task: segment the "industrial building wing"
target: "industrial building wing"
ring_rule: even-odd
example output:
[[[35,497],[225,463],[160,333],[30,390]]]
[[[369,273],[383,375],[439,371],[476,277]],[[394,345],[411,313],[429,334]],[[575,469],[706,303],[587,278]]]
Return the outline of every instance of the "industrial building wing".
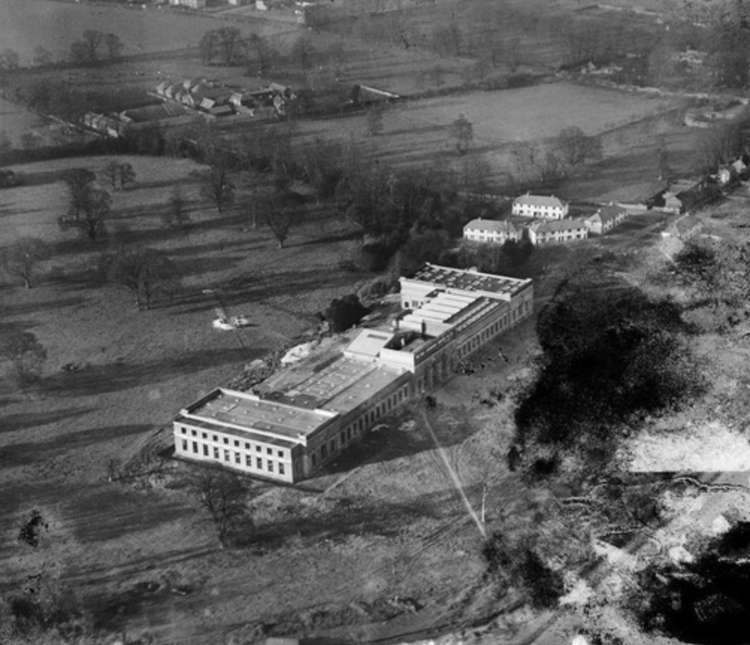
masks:
[[[180,411],[173,423],[176,457],[216,464],[247,474],[290,483],[309,478],[387,415],[448,379],[459,362],[533,312],[533,285],[529,281],[427,264],[411,278],[401,278],[401,312],[390,321],[374,328],[365,328],[333,358],[319,363],[311,361],[280,370],[247,393],[219,388]]]

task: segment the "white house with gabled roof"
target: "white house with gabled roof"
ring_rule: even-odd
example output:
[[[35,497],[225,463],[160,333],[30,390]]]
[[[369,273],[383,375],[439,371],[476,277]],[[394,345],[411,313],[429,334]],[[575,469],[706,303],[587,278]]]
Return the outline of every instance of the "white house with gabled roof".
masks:
[[[512,207],[512,214],[518,216],[556,220],[562,219],[568,215],[569,209],[569,204],[552,195],[533,195],[528,192],[514,199]]]
[[[510,240],[519,241],[522,236],[522,230],[513,225],[513,223],[508,220],[501,221],[497,220],[485,219],[480,217],[472,220],[465,225],[463,231],[463,236],[465,240],[472,242],[502,244]]]

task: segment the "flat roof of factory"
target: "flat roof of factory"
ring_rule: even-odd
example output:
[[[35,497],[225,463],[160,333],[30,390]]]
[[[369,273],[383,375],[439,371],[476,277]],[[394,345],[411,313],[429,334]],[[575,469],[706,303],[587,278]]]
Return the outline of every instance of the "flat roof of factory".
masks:
[[[417,272],[411,279],[445,287],[463,290],[508,295],[513,295],[533,282],[529,279],[520,279],[477,272],[470,270],[459,269],[426,263]]]
[[[182,412],[183,417],[201,419],[207,421],[233,425],[250,430],[264,431],[295,439],[309,435],[336,414],[311,408],[296,407],[272,400],[262,399],[252,394],[219,388]]]

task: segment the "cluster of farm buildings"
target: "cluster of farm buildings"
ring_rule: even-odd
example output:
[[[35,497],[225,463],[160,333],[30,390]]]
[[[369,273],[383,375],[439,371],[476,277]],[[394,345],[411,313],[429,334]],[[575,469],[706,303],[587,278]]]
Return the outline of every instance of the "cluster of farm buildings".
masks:
[[[186,79],[176,83],[165,81],[158,84],[150,95],[162,102],[109,114],[89,112],[83,116],[83,125],[101,134],[115,138],[145,127],[162,126],[178,126],[193,122],[198,118],[210,119],[234,115],[245,115],[252,118],[263,119],[281,118],[286,114],[289,104],[297,98],[290,87],[274,83],[257,90],[242,90],[204,79]]]
[[[533,281],[426,264],[411,278],[401,278],[400,311],[384,323],[362,329],[344,345],[323,356],[310,357],[293,366],[282,368],[248,392],[219,388],[180,411],[173,424],[176,457],[216,464],[247,474],[289,483],[310,477],[357,440],[383,418],[447,380],[467,356],[533,313]]]

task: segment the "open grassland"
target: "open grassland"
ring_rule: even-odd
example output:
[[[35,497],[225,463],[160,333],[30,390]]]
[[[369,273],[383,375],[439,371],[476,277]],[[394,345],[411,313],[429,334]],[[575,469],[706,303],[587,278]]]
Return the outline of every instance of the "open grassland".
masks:
[[[389,629],[380,622],[412,611],[387,602],[395,596],[415,599],[427,624],[454,620],[456,591],[478,585],[483,570],[476,528],[463,521],[464,512],[424,428],[408,425],[377,433],[324,476],[297,490],[255,485],[253,507],[258,533],[255,545],[240,551],[220,549],[212,524],[184,485],[189,466],[173,466],[172,487],[141,491],[106,480],[109,460],[127,461],[184,405],[234,375],[244,364],[288,343],[316,321],[314,315],[332,298],[349,292],[365,276],[343,272],[337,265],[351,250],[350,232],[328,221],[313,221],[292,231],[287,248],[279,250],[266,229],[253,229],[241,209],[219,215],[201,200],[195,173],[203,169],[190,161],[128,157],[137,174],[136,186],[113,194],[113,216],[108,226],[118,240],[163,249],[181,269],[183,288],[148,311],[138,311],[129,292],[98,282],[90,262],[112,242],[90,243],[58,230],[55,218],[66,209],[66,191],[59,172],[72,165],[101,170],[105,158],[81,158],[14,166],[26,184],[0,192],[1,247],[26,234],[44,238],[53,250],[40,279],[30,291],[8,283],[1,288],[3,326],[33,331],[49,353],[41,384],[23,393],[4,386],[0,394],[0,518],[0,562],[5,590],[52,561],[57,575],[87,600],[100,627],[152,631],[159,642],[220,643],[233,631],[252,641],[261,622],[281,633],[346,628],[356,642]],[[441,441],[455,447],[457,461],[468,460],[464,469],[471,496],[479,495],[470,455],[486,453],[480,445],[498,440],[489,424],[479,436],[459,407],[441,410]],[[164,229],[159,216],[174,185],[181,188],[194,223],[188,234]],[[20,521],[33,508],[39,508],[51,525],[43,547],[33,552],[16,541]],[[219,300],[233,313],[247,314],[253,325],[236,332],[217,332],[209,324]],[[318,493],[360,463],[362,468],[325,500]],[[171,592],[163,580],[178,578],[192,589],[185,597]],[[479,444],[461,457],[461,445],[474,435]],[[80,364],[76,372],[61,370],[66,363]],[[216,296],[203,293],[205,287],[220,290]]]
[[[206,15],[192,14],[151,7],[145,9],[99,4],[59,2],[54,0],[0,0],[2,46],[18,51],[23,65],[31,63],[35,46],[41,46],[51,51],[56,58],[68,57],[71,42],[80,38],[83,31],[89,29],[115,33],[125,45],[124,56],[196,47],[204,32],[229,24]],[[243,32],[269,36],[287,31],[297,31],[297,26],[260,19],[252,21],[231,22]]]
[[[366,116],[361,114],[337,118],[298,121],[298,136],[309,142],[317,139],[361,142],[364,149],[381,162],[395,167],[406,165],[422,167],[436,164],[453,168],[460,176],[478,164],[487,175],[472,177],[501,188],[509,175],[523,176],[518,157],[519,145],[546,146],[564,127],[579,126],[587,135],[602,135],[604,159],[601,163],[616,166],[614,173],[623,173],[623,163],[631,170],[626,182],[640,183],[653,181],[657,160],[657,134],[674,133],[674,141],[668,138],[667,143],[679,147],[674,156],[675,167],[688,158],[684,137],[692,144],[695,134],[675,124],[675,114],[681,104],[679,100],[654,97],[563,82],[514,89],[449,95],[395,104],[385,110],[382,134],[366,137]],[[565,190],[565,196],[570,199],[592,198],[623,186],[622,178],[610,172],[602,183],[583,186],[578,195],[577,178],[586,183],[596,181],[599,173],[586,166]],[[450,133],[450,124],[462,114],[473,124],[474,138],[470,153],[463,157],[457,155]]]

